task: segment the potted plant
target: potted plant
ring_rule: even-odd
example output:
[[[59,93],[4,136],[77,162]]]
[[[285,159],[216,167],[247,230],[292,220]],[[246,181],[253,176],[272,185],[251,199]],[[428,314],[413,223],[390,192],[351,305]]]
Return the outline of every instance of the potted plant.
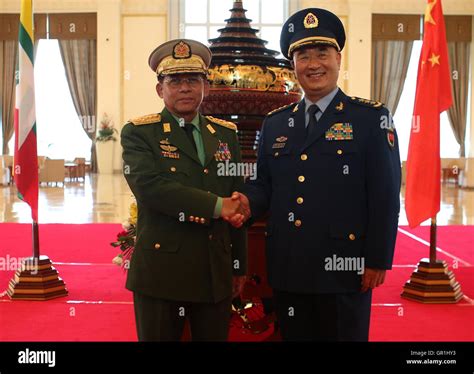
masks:
[[[104,113],[101,120],[97,135],[95,140],[96,144],[98,164],[98,169],[99,173],[108,174],[112,174],[113,172],[114,144],[117,140],[115,135],[119,132],[114,128],[114,124],[110,117],[105,113]]]
[[[113,122],[107,114],[105,112],[101,120],[100,125],[96,139],[97,142],[101,142],[116,141],[114,134],[118,133],[114,126]]]

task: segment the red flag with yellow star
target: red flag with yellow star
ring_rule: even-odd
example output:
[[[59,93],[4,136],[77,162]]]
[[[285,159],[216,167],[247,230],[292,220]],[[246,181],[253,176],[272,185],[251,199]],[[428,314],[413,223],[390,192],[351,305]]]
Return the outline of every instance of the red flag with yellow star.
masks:
[[[410,227],[415,227],[427,219],[435,217],[440,208],[440,175],[441,171],[440,154],[440,113],[448,109],[452,103],[451,85],[445,27],[441,0],[428,0],[424,20],[424,32],[423,43],[419,62],[415,100],[407,162],[407,170],[405,207]]]

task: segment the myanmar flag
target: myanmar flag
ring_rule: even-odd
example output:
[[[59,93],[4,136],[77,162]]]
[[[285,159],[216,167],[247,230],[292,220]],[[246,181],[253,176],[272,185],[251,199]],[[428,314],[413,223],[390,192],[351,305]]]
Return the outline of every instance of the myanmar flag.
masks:
[[[14,178],[18,191],[19,198],[23,200],[29,204],[31,208],[33,221],[37,223],[38,217],[38,171],[35,103],[34,80],[34,44],[32,0],[21,0],[21,10],[19,30],[19,60],[17,68],[16,91],[16,102],[14,123],[15,128]]]

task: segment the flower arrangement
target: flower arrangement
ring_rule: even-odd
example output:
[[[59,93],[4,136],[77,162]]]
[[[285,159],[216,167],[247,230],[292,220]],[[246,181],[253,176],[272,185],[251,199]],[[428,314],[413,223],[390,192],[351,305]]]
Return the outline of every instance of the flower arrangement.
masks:
[[[118,133],[114,126],[113,122],[107,114],[105,112],[100,122],[100,126],[98,132],[98,136],[96,137],[96,141],[101,142],[106,142],[112,140],[112,141],[116,141],[115,135],[113,134]]]
[[[137,205],[134,201],[130,206],[129,211],[131,216],[122,225],[123,230],[117,234],[117,240],[109,244],[115,248],[119,247],[121,251],[111,262],[120,266],[126,270],[129,268],[130,260],[134,250],[136,237],[137,209]]]

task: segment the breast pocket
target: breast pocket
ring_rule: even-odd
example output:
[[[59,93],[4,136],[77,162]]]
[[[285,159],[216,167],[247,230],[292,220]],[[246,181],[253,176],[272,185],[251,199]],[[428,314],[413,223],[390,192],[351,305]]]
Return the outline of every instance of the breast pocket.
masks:
[[[356,143],[352,141],[327,141],[319,146],[319,154],[324,166],[324,173],[330,181],[337,185],[345,185],[349,189],[351,184],[356,184],[364,178],[364,171],[362,163],[362,158]]]
[[[186,185],[190,182],[190,175],[187,169],[186,169],[181,165],[177,163],[167,162],[162,164],[161,162],[159,175],[164,178],[179,182],[180,183]]]
[[[282,185],[291,183],[291,176],[294,172],[293,157],[293,153],[291,148],[286,148],[284,149],[273,149],[267,150],[266,155],[267,160],[271,173],[273,183],[278,185]]]
[[[358,153],[358,149],[356,144],[352,141],[326,141],[325,143],[321,144],[320,149],[320,153],[328,157],[332,156],[336,159],[343,159]]]

